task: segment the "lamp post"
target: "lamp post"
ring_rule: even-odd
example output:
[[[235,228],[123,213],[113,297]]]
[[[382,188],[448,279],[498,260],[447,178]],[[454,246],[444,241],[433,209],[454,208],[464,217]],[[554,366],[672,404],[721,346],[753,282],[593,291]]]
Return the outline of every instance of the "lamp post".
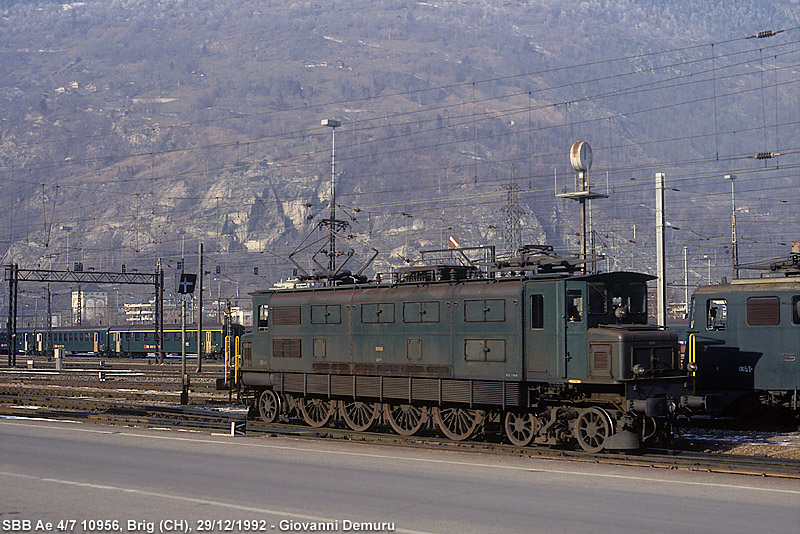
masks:
[[[67,232],[66,251],[66,270],[68,271],[70,270],[69,257],[69,249],[70,251],[69,243],[70,235],[72,228],[71,226],[61,225],[60,229]]]
[[[335,226],[336,222],[335,213],[335,129],[341,125],[340,121],[332,119],[324,119],[320,122],[322,126],[330,127],[332,132],[331,165],[331,191],[330,214],[329,228],[330,232],[329,259],[328,269],[331,276],[335,273]]]
[[[733,279],[739,279],[738,258],[738,248],[736,232],[735,201],[735,197],[734,182],[737,176],[733,175],[725,175],[724,178],[731,181],[731,195],[732,217],[731,222],[732,242],[731,240],[732,248]]]

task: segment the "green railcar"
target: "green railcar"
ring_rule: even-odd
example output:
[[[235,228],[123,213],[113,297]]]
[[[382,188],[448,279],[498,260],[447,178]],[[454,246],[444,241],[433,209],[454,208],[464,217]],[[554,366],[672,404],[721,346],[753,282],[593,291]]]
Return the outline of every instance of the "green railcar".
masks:
[[[64,327],[52,328],[50,332],[52,345],[50,349],[61,348],[68,354],[94,354],[105,353],[108,347],[108,327],[78,327]],[[46,328],[24,329],[18,331],[18,336],[21,341],[18,345],[18,349],[27,354],[44,354],[47,349],[47,338],[48,332]]]
[[[118,355],[143,356],[157,352],[156,331],[152,325],[144,326],[133,326],[127,325],[111,327],[108,334],[108,345],[111,352]],[[224,335],[225,327],[219,324],[211,324],[203,326],[203,353],[215,357],[221,355],[224,350],[225,339]],[[182,351],[181,347],[182,331],[180,327],[175,325],[168,325],[164,327],[163,352],[168,355],[181,355]],[[186,326],[186,353],[190,355],[197,354],[197,327],[194,323]],[[244,330],[242,326],[235,324],[228,326],[228,334],[234,340],[243,334]]]
[[[240,391],[268,423],[282,416],[298,416],[313,426],[323,426],[338,417],[355,430],[365,430],[383,422],[402,435],[412,435],[433,422],[444,435],[456,440],[466,439],[492,422],[499,422],[510,442],[523,446],[531,442],[559,444],[576,440],[586,450],[595,451],[607,448],[638,448],[643,440],[667,440],[670,420],[679,404],[708,405],[712,401],[686,395],[686,371],[680,368],[676,334],[647,323],[647,281],[654,277],[638,273],[611,273],[581,276],[569,273],[484,279],[459,278],[451,269],[433,268],[390,284],[373,283],[257,292],[252,295],[255,320],[252,338],[244,344]]]
[[[696,385],[698,393],[712,392],[723,396],[726,412],[748,419],[764,416],[770,409],[789,410],[796,416],[799,408],[798,393],[800,386],[800,276],[773,278],[751,278],[735,280],[730,283],[698,287],[692,298],[687,356],[696,368]]]

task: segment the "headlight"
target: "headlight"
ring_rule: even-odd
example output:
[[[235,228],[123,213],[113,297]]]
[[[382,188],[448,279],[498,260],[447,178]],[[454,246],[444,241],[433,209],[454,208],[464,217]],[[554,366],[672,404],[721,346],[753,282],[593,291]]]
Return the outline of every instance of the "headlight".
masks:
[[[635,375],[640,376],[644,374],[645,372],[645,367],[641,364],[636,364],[632,367],[632,371]]]
[[[696,362],[688,362],[686,368],[687,366],[687,370],[691,372],[696,372],[698,368]]]

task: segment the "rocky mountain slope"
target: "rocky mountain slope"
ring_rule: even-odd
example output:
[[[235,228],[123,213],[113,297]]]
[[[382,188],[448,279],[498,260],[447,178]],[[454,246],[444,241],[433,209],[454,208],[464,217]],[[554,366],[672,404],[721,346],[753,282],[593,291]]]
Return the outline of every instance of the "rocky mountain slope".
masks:
[[[649,0],[416,2],[407,0],[312,2],[119,0],[74,2],[0,0],[0,196],[5,206],[0,222],[2,262],[63,268],[79,258],[87,266],[115,271],[123,263],[148,271],[159,257],[174,269],[181,254],[205,242],[209,265],[218,265],[230,292],[259,286],[285,277],[292,266],[286,259],[329,212],[331,129],[320,126],[320,119],[336,118],[337,217],[349,223],[357,261],[374,248],[381,252],[373,269],[388,270],[415,258],[417,249],[443,247],[448,235],[457,235],[465,246],[503,243],[510,175],[515,175],[522,241],[576,249],[577,204],[554,197],[554,192],[574,187],[566,153],[573,141],[588,140],[594,148],[593,183],[612,197],[595,203],[593,222],[597,250],[611,257],[606,267],[652,269],[652,174],[665,171],[670,179],[670,220],[684,233],[670,237],[670,261],[679,268],[684,245],[691,247],[695,284],[705,277],[704,255],[718,254],[714,276],[724,273],[730,209],[728,174],[739,175],[745,257],[780,253],[783,243],[797,237],[797,160],[800,3],[697,0],[678,3]],[[744,39],[770,28],[788,30],[768,39]],[[749,157],[758,152],[786,153],[765,163]],[[311,269],[308,255],[320,247],[306,249],[296,257]]]

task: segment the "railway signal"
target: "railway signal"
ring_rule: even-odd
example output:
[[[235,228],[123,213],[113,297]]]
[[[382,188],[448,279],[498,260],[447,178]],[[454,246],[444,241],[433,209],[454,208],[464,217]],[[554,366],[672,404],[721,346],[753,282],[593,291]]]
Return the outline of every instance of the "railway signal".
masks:
[[[180,279],[177,290],[178,294],[193,294],[195,289],[196,284],[197,276],[196,274],[190,274],[184,273],[180,275]]]

